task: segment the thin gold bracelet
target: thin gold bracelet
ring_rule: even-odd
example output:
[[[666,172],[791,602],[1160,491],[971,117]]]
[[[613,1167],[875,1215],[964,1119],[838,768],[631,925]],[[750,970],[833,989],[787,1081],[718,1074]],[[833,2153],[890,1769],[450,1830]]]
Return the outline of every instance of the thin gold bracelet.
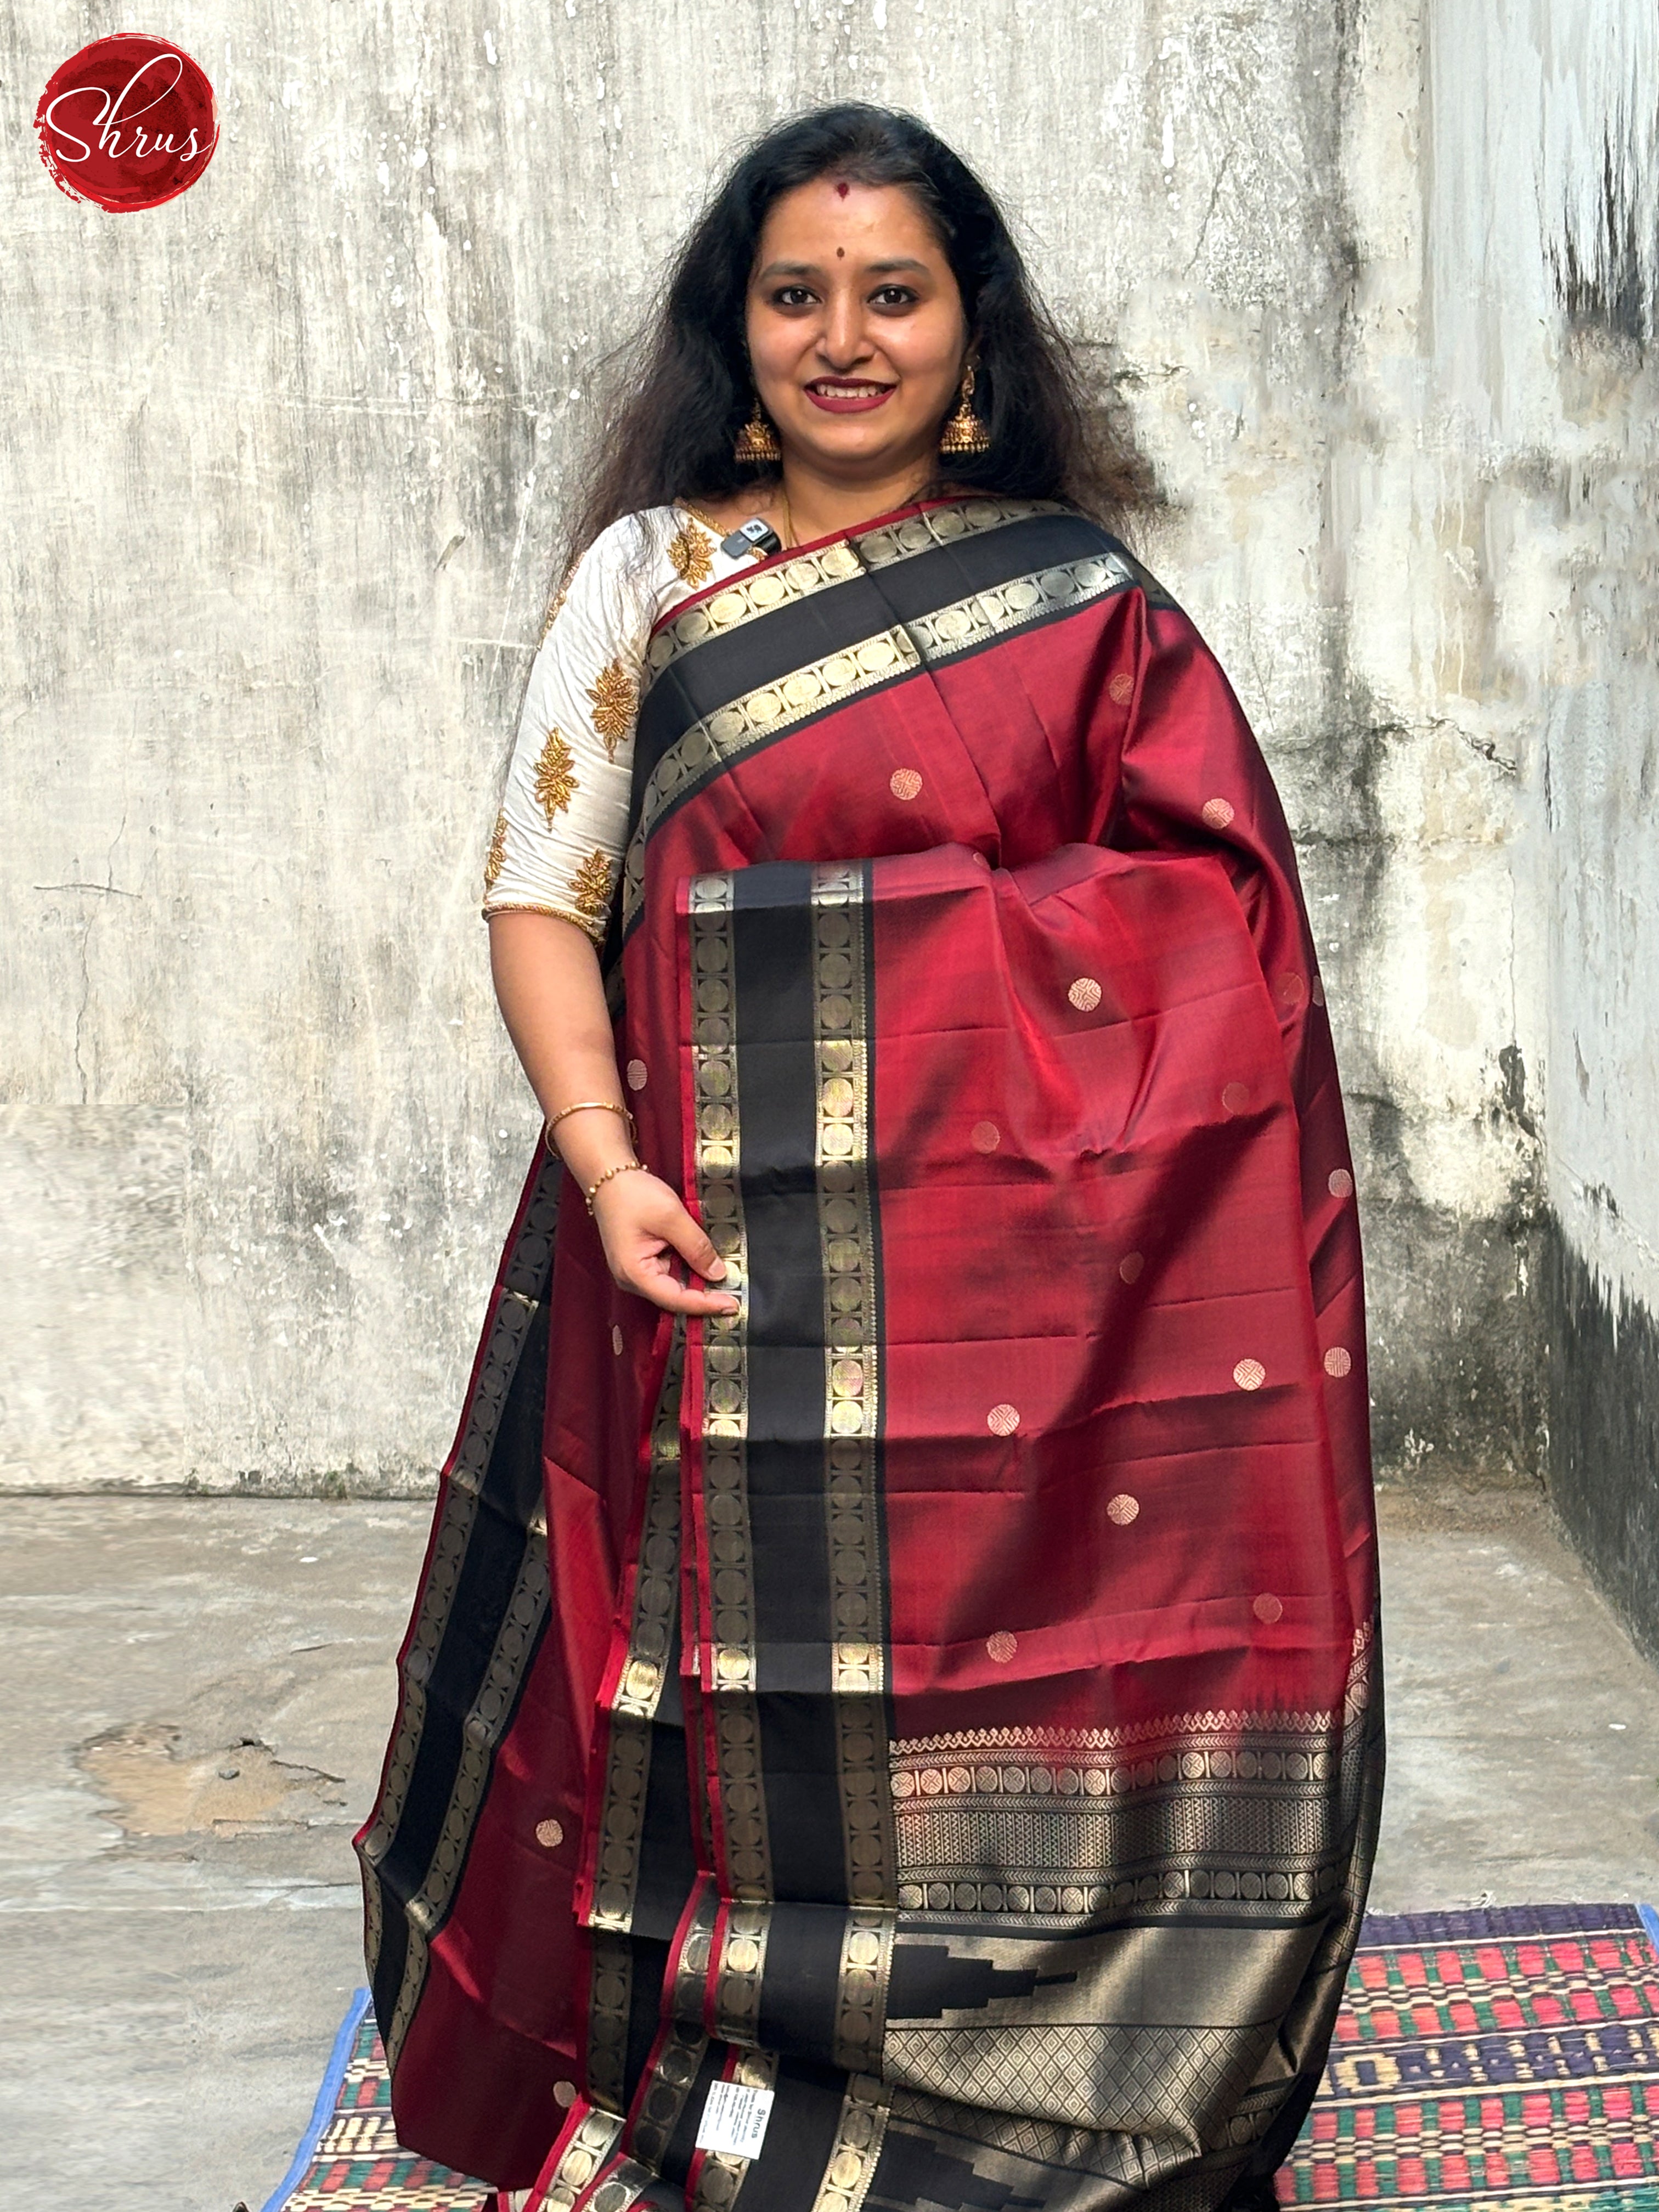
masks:
[[[544,1121],[543,1142],[550,1153],[558,1156],[552,1141],[552,1130],[567,1116],[581,1110],[607,1110],[621,1115],[626,1122],[631,1140],[637,1143],[637,1130],[634,1115],[626,1104],[608,1101],[579,1101],[565,1106]]]
[[[623,1173],[633,1171],[649,1171],[643,1162],[635,1160],[613,1166],[602,1173],[591,1186],[583,1190],[587,1211],[591,1218],[594,1212],[594,1200],[598,1192],[606,1183]]]

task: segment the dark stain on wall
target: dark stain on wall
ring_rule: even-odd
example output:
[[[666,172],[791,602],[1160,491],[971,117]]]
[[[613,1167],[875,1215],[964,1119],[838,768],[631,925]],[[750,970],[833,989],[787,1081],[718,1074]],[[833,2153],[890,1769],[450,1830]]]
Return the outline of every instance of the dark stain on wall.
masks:
[[[1536,1230],[1519,1214],[1471,1221],[1408,1200],[1386,1199],[1362,1206],[1366,1263],[1374,1451],[1382,1478],[1468,1486],[1537,1487],[1550,1427],[1539,1314],[1528,1287],[1535,1273]]]
[[[1659,1660],[1659,1321],[1644,1307],[1598,1279],[1550,1216],[1541,1227],[1540,1282],[1550,1407],[1547,1478],[1551,1501],[1598,1583],[1649,1655]]]
[[[1558,300],[1575,327],[1598,330],[1641,346],[1652,336],[1655,319],[1651,255],[1645,252],[1638,210],[1642,165],[1631,147],[1615,144],[1610,134],[1604,138],[1602,171],[1595,225],[1589,237],[1576,237],[1569,225],[1551,255]]]

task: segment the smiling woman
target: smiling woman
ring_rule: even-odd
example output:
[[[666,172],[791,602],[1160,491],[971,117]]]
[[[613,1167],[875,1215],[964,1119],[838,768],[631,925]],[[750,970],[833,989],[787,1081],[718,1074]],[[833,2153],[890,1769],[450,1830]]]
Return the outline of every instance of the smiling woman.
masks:
[[[499,1000],[547,1124],[499,1276],[401,1667],[400,1713],[363,1855],[372,1973],[401,2138],[539,2212],[906,2212],[921,2206],[1200,2212],[1265,2205],[1319,2077],[1364,1900],[1382,1778],[1362,1300],[1352,1177],[1320,984],[1282,814],[1234,696],[1188,621],[1105,526],[1136,478],[1036,303],[996,205],[956,155],[913,119],[854,106],[783,125],[740,160],[681,251],[632,401],[611,422],[528,692],[485,877]]]

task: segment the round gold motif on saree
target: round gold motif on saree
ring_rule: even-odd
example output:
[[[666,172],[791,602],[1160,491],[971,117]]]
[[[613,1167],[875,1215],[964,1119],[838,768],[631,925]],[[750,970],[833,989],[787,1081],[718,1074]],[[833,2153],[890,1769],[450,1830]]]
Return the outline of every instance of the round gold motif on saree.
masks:
[[[1345,1346],[1336,1346],[1329,1348],[1324,1355],[1323,1365],[1328,1376],[1339,1379],[1351,1373],[1353,1363],[1351,1354]]]
[[[1281,1005],[1288,1010],[1293,1010],[1300,1005],[1305,993],[1306,987],[1303,976],[1295,971],[1286,971],[1278,978],[1275,987],[1275,993]]]
[[[1206,801],[1201,808],[1201,817],[1206,824],[1213,830],[1221,830],[1228,827],[1235,817],[1235,809],[1225,799],[1216,797]]]
[[[1109,696],[1115,703],[1121,705],[1127,704],[1133,696],[1134,690],[1134,678],[1127,673],[1119,673],[1112,678],[1108,687]]]
[[[1284,1609],[1281,1601],[1273,1594],[1264,1593],[1254,1599],[1252,1609],[1256,1618],[1266,1625],[1274,1624],[1281,1618]]]
[[[1005,1665],[1010,1662],[1015,1656],[1018,1649],[1018,1640],[1011,1632],[999,1631],[994,1632],[987,1639],[986,1647],[988,1656],[997,1664]],[[926,1789],[927,1778],[924,1776],[923,1785]]]
[[[890,779],[890,789],[895,797],[902,801],[915,800],[921,790],[923,780],[919,772],[913,769],[901,768],[894,770]]]
[[[567,2080],[560,2080],[554,2084],[553,2094],[555,2101],[560,2107],[567,2109],[574,2104],[577,2094],[574,2083]]]
[[[562,1825],[556,1819],[550,1818],[538,1822],[535,1830],[536,1839],[544,1849],[555,1850],[562,1843],[564,1833]]]
[[[1003,1437],[1012,1434],[1018,1427],[1020,1419],[1018,1410],[1010,1403],[1003,1402],[994,1406],[987,1414],[987,1425],[994,1434]]]
[[[1328,1188],[1331,1195],[1340,1200],[1345,1200],[1352,1194],[1354,1188],[1352,1177],[1347,1170],[1340,1168],[1332,1171],[1328,1179]]]
[[[629,1088],[636,1091],[645,1088],[648,1079],[648,1073],[645,1061],[636,1057],[627,1061],[626,1078]]]
[[[613,1324],[611,1334],[613,1352],[616,1356],[621,1356],[624,1347],[624,1340],[619,1325]]]
[[[1247,1085],[1240,1082],[1231,1082],[1224,1086],[1221,1094],[1221,1103],[1225,1113],[1231,1116],[1241,1114],[1248,1109],[1249,1103],[1249,1092]]]
[[[1144,1255],[1137,1251],[1131,1251],[1120,1262],[1118,1270],[1121,1279],[1127,1284],[1132,1284],[1138,1280],[1144,1271],[1145,1264]]]
[[[1130,1525],[1138,1517],[1140,1509],[1139,1501],[1130,1494],[1121,1492],[1109,1499],[1106,1509],[1109,1519],[1115,1525],[1122,1527]]]
[[[998,1124],[988,1120],[976,1122],[970,1132],[970,1141],[976,1151],[988,1154],[996,1150],[1000,1141],[1000,1133]]]
[[[1068,988],[1067,996],[1070,1002],[1079,1012],[1092,1012],[1101,1004],[1103,994],[1102,987],[1095,978],[1086,975],[1078,977]]]
[[[1266,1379],[1266,1370],[1261,1363],[1252,1358],[1246,1358],[1238,1362],[1232,1371],[1232,1378],[1237,1387],[1245,1391],[1255,1391],[1261,1387]]]

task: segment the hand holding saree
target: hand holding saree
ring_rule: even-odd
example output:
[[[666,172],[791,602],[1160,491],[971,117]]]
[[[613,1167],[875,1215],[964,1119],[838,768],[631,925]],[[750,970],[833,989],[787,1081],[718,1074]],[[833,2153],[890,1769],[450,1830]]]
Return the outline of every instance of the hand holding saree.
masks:
[[[641,642],[627,834],[605,955],[645,1158],[680,1189],[727,1261],[741,1311],[686,1325],[614,1289],[592,1225],[539,1163],[507,1243],[404,1654],[399,1717],[362,1850],[374,1987],[404,2140],[544,2205],[831,2212],[915,2206],[1214,2208],[1283,2159],[1316,2083],[1364,1897],[1382,1770],[1361,1282],[1351,1170],[1323,1000],[1281,811],[1235,699],[1186,617],[1097,525],[1052,504],[981,499],[930,505],[682,593]],[[714,2083],[772,2096],[763,2137],[736,2153],[708,2122]]]

